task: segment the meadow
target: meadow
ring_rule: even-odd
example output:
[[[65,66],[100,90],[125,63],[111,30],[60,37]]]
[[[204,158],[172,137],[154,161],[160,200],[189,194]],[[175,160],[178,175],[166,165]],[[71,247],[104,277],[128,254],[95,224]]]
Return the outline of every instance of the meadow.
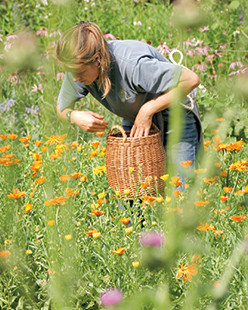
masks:
[[[0,309],[55,309],[103,309],[160,310],[169,309],[248,310],[248,111],[248,6],[246,0],[229,0],[183,1],[177,6],[161,0],[140,1],[124,0],[45,0],[9,1],[5,0],[0,3],[0,84],[0,185]],[[110,124],[105,132],[87,133],[59,120],[56,114],[56,101],[65,74],[54,60],[54,49],[61,33],[82,20],[96,22],[108,39],[136,39],[152,44],[167,58],[173,49],[179,49],[183,55],[182,64],[196,72],[202,81],[197,96],[204,133],[204,145],[199,157],[199,167],[194,171],[186,161],[181,164],[190,177],[183,191],[179,191],[180,180],[170,167],[162,178],[165,186],[164,193],[153,196],[137,197],[131,209],[128,200],[128,188],[123,197],[108,186],[105,161],[107,133],[112,124],[121,124],[121,119],[108,111],[90,96],[76,103],[77,108],[99,112]],[[127,209],[121,210],[118,206],[118,200]],[[177,120],[170,126],[176,129]]]

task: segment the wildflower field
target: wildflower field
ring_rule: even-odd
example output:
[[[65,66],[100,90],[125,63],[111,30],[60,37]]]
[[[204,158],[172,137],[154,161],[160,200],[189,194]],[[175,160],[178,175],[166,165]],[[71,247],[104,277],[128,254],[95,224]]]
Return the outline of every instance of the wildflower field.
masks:
[[[248,3],[244,0],[218,0],[179,1],[173,5],[166,1],[98,0],[46,0],[8,1],[0,2],[0,84],[0,291],[0,309],[91,309],[127,309],[131,310],[198,309],[216,310],[223,309],[248,310],[248,66]],[[98,112],[110,123],[106,132],[87,133],[59,120],[56,114],[57,98],[65,73],[54,61],[54,49],[60,34],[82,20],[98,23],[107,40],[126,39],[141,40],[153,45],[166,57],[176,48],[183,54],[182,64],[197,73],[202,81],[197,95],[204,133],[204,144],[199,157],[199,168],[193,169],[190,162],[181,162],[182,167],[189,176],[182,192],[182,182],[169,166],[163,177],[164,193],[149,196],[149,180],[140,185],[148,191],[147,196],[135,197],[132,208],[128,202],[129,188],[121,194],[108,186],[105,161],[107,133],[112,125],[121,123],[121,119],[108,111],[89,95],[75,105],[79,108]],[[177,129],[178,120],[174,118],[171,128]],[[178,53],[173,56],[176,62],[181,61]],[[118,207],[118,201],[124,206],[124,211]],[[133,167],[129,167],[130,174],[134,173]]]

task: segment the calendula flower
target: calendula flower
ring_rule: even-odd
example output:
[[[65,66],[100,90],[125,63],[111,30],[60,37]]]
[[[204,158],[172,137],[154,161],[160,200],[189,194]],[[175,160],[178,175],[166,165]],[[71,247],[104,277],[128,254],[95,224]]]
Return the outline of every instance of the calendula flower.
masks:
[[[106,213],[104,211],[96,210],[92,210],[91,214],[94,215],[99,215],[97,216],[101,215],[104,215]]]
[[[35,161],[31,164],[31,168],[33,171],[37,171],[41,168],[42,164],[42,161],[40,160],[36,161]]]
[[[70,175],[62,175],[60,178],[61,181],[64,182],[65,182],[69,179]]]
[[[223,189],[225,193],[233,191],[232,190],[232,188],[230,187],[225,186],[224,188],[223,186]]]
[[[234,215],[230,217],[230,219],[236,222],[240,222],[246,219],[246,216],[244,215]]]
[[[48,225],[50,226],[54,226],[55,222],[54,220],[50,220],[49,222],[48,220]]]
[[[129,195],[131,191],[129,190],[131,189],[124,189],[124,191],[123,191],[125,195]]]
[[[29,213],[31,210],[33,205],[29,203],[26,203],[25,206],[24,213]]]
[[[63,134],[65,135],[56,136],[58,135],[53,135],[49,137],[46,136],[46,138],[49,140],[44,144],[49,144],[51,145],[56,144],[63,143],[65,138],[67,137],[67,134]]]
[[[133,261],[132,264],[134,268],[140,267],[138,266],[140,265],[139,261]]]
[[[34,252],[30,249],[27,249],[25,253],[25,254],[30,255]]]
[[[196,169],[194,170],[196,174],[199,174],[204,173],[208,170],[205,168],[201,168],[203,169]]]
[[[184,167],[186,168],[191,166],[192,162],[191,160],[186,160],[188,161],[181,161],[180,164]]]
[[[170,185],[171,184],[173,186],[177,187],[183,184],[183,183],[178,176],[175,176],[171,177]]]
[[[165,181],[169,178],[169,174],[166,174],[160,177],[160,180],[161,178],[164,182]]]
[[[125,230],[126,234],[130,234],[133,230],[132,226],[125,228]]]
[[[223,202],[227,201],[228,200],[228,196],[220,196],[220,200]]]
[[[101,176],[103,172],[106,172],[106,166],[99,166],[95,168],[94,169],[94,173],[93,171],[94,175],[100,174]]]
[[[68,234],[64,236],[67,241],[71,240],[72,239],[72,235],[70,234]]]
[[[101,193],[99,193],[98,196],[99,199],[104,199],[105,195],[105,193],[103,192]]]
[[[178,197],[182,195],[182,194],[183,193],[178,190],[174,191],[172,194],[176,197]]]
[[[100,238],[101,234],[100,232],[96,232],[92,234],[93,238],[96,239]]]
[[[215,184],[216,180],[218,180],[218,178],[220,177],[216,176],[212,178],[203,178],[204,182],[210,184]]]
[[[82,173],[80,172],[74,172],[70,174],[71,177],[75,179],[76,179],[82,176]]]
[[[83,232],[87,235],[91,236],[95,233],[99,233],[98,232],[97,230],[91,230]]]
[[[97,148],[100,144],[100,142],[96,141],[94,142],[90,142],[90,146],[94,148]]]
[[[158,196],[160,197],[156,197],[156,201],[160,203],[164,201],[162,200],[164,200],[162,196]]]
[[[122,224],[126,225],[130,222],[130,218],[121,218],[120,221]]]
[[[9,199],[18,199],[26,195],[25,191],[21,191],[18,189],[13,189],[13,193],[11,193],[8,195],[7,195]]]
[[[2,153],[8,151],[11,147],[11,145],[6,145],[1,147],[0,148],[0,153]]]
[[[215,228],[211,225],[210,225],[207,223],[201,223],[197,228],[198,230],[203,231],[210,231],[208,230],[212,231],[215,231]]]
[[[80,179],[81,182],[85,182],[87,179],[87,177],[85,176],[81,176]]]
[[[55,205],[60,204],[64,205],[67,198],[68,197],[60,196],[58,197],[56,197],[50,200],[46,201],[45,200],[45,205],[48,206],[52,205],[50,204]]]
[[[123,297],[123,293],[120,291],[115,289],[111,289],[101,294],[100,297],[101,305],[104,307],[114,306],[114,305],[118,304],[122,301]]]
[[[209,201],[205,201],[201,200],[202,201],[198,201],[194,202],[194,205],[198,207],[201,207],[209,203]]]
[[[27,136],[29,137],[22,137],[18,140],[21,142],[26,144],[27,143],[28,143],[31,138],[31,136]]]
[[[18,135],[13,133],[12,133],[8,135],[9,139],[14,140],[18,137]]]
[[[233,170],[241,172],[242,171],[246,170],[246,169],[248,166],[248,162],[247,162],[243,160],[244,161],[238,161],[230,165],[229,168],[230,171]]]
[[[39,147],[42,143],[43,142],[39,140],[35,140],[34,142],[37,147]]]
[[[178,269],[177,276],[176,274],[176,279],[183,278],[183,281],[185,284],[186,280],[191,281],[192,276],[197,274],[198,273],[198,269],[196,265],[188,265],[188,263],[185,265],[182,263],[180,268],[175,268]]]
[[[41,184],[45,182],[46,178],[46,177],[43,176],[35,180],[36,185],[37,184]]]
[[[129,167],[129,171],[130,173],[134,172],[134,167]]]
[[[172,198],[168,196],[167,195],[165,199],[166,203],[170,203],[172,199]]]
[[[220,174],[221,177],[226,177],[227,175],[227,171],[221,171]]]
[[[0,251],[0,258],[6,258],[11,255],[10,251],[6,250],[7,251]]]
[[[105,133],[106,132],[96,132],[96,134],[98,137],[102,137]]]
[[[122,254],[126,251],[126,247],[122,247],[117,249],[111,252],[114,254],[121,255]]]

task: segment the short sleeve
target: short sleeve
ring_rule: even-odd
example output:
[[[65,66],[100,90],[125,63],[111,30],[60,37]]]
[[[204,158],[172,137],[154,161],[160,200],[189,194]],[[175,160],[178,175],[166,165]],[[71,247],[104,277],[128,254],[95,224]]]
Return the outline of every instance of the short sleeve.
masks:
[[[62,84],[58,98],[59,106],[59,110],[62,111],[66,108],[73,107],[75,103],[75,102],[84,97],[88,94],[88,90],[85,87],[83,83],[73,81],[73,77],[71,73],[67,72],[65,74],[64,80]]]
[[[181,73],[181,66],[170,63],[168,60],[164,61],[161,61],[155,58],[143,57],[139,61],[135,67],[133,73],[132,77],[132,81],[133,85],[138,92],[145,92],[157,94],[162,93],[166,93],[171,89],[177,86]]]

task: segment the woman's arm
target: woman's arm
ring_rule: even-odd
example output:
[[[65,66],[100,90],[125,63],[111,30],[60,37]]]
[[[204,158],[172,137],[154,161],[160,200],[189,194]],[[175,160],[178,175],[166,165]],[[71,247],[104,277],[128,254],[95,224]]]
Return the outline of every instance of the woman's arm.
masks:
[[[145,103],[140,109],[137,115],[133,126],[130,135],[132,137],[137,137],[148,136],[152,121],[152,118],[154,114],[163,110],[169,107],[173,102],[176,98],[180,98],[181,100],[185,97],[196,87],[200,84],[200,80],[198,76],[192,71],[184,68],[182,68],[182,72],[177,86],[171,90]]]
[[[57,114],[59,118],[65,121],[67,120],[66,116],[67,112],[72,111],[70,117],[70,122],[75,125],[79,127],[81,129],[85,131],[92,132],[103,131],[107,128],[108,124],[108,122],[104,121],[104,116],[102,116],[94,112],[90,111],[83,111],[73,110],[69,108],[67,108],[62,111],[60,111],[59,106],[59,102],[57,102]]]

